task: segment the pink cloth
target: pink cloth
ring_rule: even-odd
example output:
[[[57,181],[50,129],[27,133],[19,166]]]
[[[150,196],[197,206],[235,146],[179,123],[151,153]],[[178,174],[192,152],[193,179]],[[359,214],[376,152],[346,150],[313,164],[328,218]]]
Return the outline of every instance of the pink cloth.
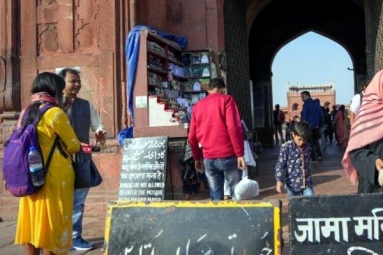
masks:
[[[383,70],[380,70],[374,77],[368,86],[364,94],[361,106],[356,115],[354,124],[352,126],[349,141],[342,162],[343,167],[347,176],[354,185],[358,179],[358,174],[350,160],[350,152],[356,149],[358,149],[377,141],[383,138]]]
[[[32,94],[31,99],[32,104],[34,102],[40,101],[50,103],[54,105],[56,105],[56,99],[48,94],[49,93],[43,92],[37,92],[39,93]]]
[[[45,102],[46,103],[50,103],[57,106],[56,99],[45,92],[39,92],[31,95],[31,102],[33,103],[39,101]],[[21,127],[22,121],[23,120],[25,111],[29,106],[22,110],[18,119],[17,125],[17,129]]]

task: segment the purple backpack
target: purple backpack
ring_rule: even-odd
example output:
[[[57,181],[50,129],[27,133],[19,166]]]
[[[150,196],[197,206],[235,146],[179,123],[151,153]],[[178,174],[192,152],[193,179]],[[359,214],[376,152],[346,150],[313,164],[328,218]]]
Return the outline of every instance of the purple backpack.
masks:
[[[24,128],[21,127],[13,132],[4,144],[3,169],[3,178],[5,182],[5,187],[13,196],[20,197],[30,195],[36,193],[41,187],[35,187],[32,182],[29,169],[28,156],[30,146],[34,146],[40,153],[42,155],[38,140],[36,127],[45,112],[53,106],[48,104],[42,107],[39,114],[37,115],[32,123],[26,124]],[[50,152],[48,160],[45,166],[45,172],[47,171],[54,149],[58,141],[58,136],[57,136]],[[23,116],[27,116],[26,112]]]

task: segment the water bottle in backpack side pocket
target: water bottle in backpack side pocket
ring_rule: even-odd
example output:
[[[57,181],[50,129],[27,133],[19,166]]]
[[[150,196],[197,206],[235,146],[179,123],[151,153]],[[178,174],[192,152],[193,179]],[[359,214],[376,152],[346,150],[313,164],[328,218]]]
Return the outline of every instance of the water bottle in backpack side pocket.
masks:
[[[32,181],[34,186],[39,187],[45,184],[45,173],[40,152],[33,146],[29,149],[28,159],[29,167],[29,168],[31,175]]]

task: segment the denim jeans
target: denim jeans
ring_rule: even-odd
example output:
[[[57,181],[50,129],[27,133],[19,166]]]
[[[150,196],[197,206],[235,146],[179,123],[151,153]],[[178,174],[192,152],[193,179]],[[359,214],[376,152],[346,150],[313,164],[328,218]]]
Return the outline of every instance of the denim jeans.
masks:
[[[314,196],[314,192],[313,188],[308,188],[310,187],[306,188],[305,188],[300,191],[294,191],[286,188],[288,196],[290,197],[297,196]]]
[[[231,197],[235,200],[234,189],[238,183],[241,177],[241,172],[238,168],[237,161],[237,157],[233,157],[214,159],[204,159],[205,173],[209,183],[210,193],[211,200],[224,200],[224,180],[226,179],[229,185],[231,193]]]
[[[82,224],[84,211],[85,203],[86,198],[89,191],[89,188],[86,188],[82,189],[75,189],[74,196],[74,202],[72,218],[73,231],[72,235],[73,239],[81,237],[82,233]],[[86,160],[87,167],[91,168],[90,167],[90,160]]]

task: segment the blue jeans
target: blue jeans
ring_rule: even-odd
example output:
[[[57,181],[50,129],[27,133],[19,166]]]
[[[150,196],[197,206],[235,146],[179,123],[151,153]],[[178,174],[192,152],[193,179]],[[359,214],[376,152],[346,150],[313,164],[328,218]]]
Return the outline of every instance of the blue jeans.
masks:
[[[82,233],[82,225],[84,210],[85,205],[85,201],[89,191],[89,188],[85,188],[83,189],[75,189],[74,196],[74,202],[72,218],[72,222],[73,230],[72,235],[73,239],[81,237]],[[91,168],[90,167],[90,160],[86,160],[87,167]]]
[[[305,188],[300,191],[294,191],[286,188],[288,196],[290,197],[297,196],[314,196],[314,192],[313,188],[308,188],[310,187],[306,188]]]
[[[238,168],[237,161],[237,157],[227,157],[229,158],[209,159],[204,159],[205,173],[209,183],[210,193],[211,200],[224,200],[224,180],[226,179],[229,185],[231,193],[231,197],[235,200],[234,189],[236,185],[237,185],[241,178],[241,172]]]

